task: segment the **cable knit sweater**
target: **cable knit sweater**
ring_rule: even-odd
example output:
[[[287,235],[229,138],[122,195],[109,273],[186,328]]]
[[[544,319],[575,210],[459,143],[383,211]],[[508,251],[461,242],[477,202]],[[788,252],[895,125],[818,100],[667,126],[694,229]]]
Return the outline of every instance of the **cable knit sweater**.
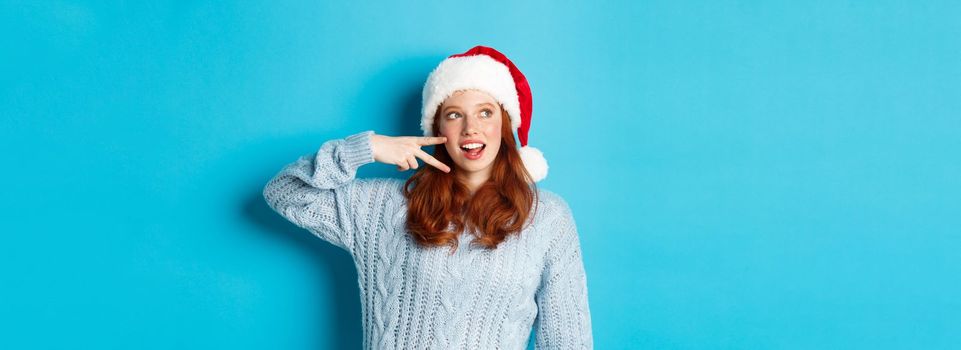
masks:
[[[593,342],[585,273],[577,230],[570,208],[562,197],[539,188],[539,206],[530,224],[518,235],[511,235],[493,251],[468,244],[473,236],[470,232],[461,233],[456,253],[449,255],[449,247],[420,247],[406,231],[407,204],[402,192],[404,180],[387,178],[355,178],[357,167],[374,162],[370,141],[373,131],[365,131],[340,139],[327,140],[316,153],[305,155],[282,169],[264,188],[263,193],[270,207],[291,222],[350,253],[357,269],[362,309],[363,343],[365,349],[524,349],[528,345],[531,326],[535,331],[535,349],[591,349]]]

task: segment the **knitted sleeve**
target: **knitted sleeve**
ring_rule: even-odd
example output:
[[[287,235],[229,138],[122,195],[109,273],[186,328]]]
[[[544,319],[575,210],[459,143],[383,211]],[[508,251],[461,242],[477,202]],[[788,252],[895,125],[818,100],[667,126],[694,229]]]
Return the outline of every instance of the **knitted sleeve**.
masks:
[[[552,228],[559,233],[550,243],[540,285],[536,293],[535,299],[538,307],[537,317],[535,321],[535,349],[593,349],[593,342],[591,320],[588,301],[586,277],[576,224],[567,204],[561,201],[561,217]]]
[[[358,233],[356,228],[364,226],[362,222],[376,204],[370,202],[372,188],[377,182],[364,179],[355,179],[356,170],[362,165],[374,162],[371,146],[372,131],[365,131],[340,139],[327,140],[315,153],[302,156],[296,161],[287,165],[269,181],[263,190],[263,194],[269,206],[283,217],[320,238],[348,251],[353,255]]]

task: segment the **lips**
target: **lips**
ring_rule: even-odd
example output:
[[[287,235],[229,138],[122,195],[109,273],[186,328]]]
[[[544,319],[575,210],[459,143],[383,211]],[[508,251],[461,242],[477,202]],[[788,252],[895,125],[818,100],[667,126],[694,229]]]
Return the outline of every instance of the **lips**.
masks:
[[[468,142],[461,146],[460,148],[466,158],[470,160],[476,160],[481,158],[485,149],[486,149],[486,145],[481,143],[476,143]],[[472,149],[467,147],[467,145],[471,145]],[[476,147],[477,144],[480,144],[480,147]]]

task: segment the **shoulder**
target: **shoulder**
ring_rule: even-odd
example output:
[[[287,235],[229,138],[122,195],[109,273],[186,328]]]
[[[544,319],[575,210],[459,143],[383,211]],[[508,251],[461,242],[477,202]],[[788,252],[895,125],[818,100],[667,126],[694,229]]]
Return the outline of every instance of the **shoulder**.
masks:
[[[573,224],[573,214],[570,206],[566,200],[560,195],[552,191],[538,188],[537,199],[537,207],[535,215],[535,222],[539,222],[542,224],[552,223],[557,224]]]
[[[580,238],[572,210],[567,200],[557,193],[545,190],[539,190],[538,197],[538,202],[542,207],[536,210],[541,212],[535,222],[537,234],[535,234],[544,250],[546,264],[553,267],[545,273],[551,275],[567,264],[571,258],[579,254],[580,244]]]
[[[550,190],[538,188],[537,194],[539,202],[542,203],[553,206],[562,207],[568,207],[567,201],[560,195]]]

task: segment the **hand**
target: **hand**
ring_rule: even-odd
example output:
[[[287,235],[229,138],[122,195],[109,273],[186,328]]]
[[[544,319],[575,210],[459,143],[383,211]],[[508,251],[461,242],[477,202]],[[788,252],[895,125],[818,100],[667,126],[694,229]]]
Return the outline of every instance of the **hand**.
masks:
[[[420,158],[427,163],[445,172],[449,173],[451,169],[446,165],[433,157],[421,149],[422,146],[441,144],[446,143],[446,137],[429,137],[425,136],[421,137],[407,136],[392,137],[383,135],[373,134],[371,138],[374,160],[381,163],[397,165],[398,171],[405,171],[411,169],[418,169],[418,163],[416,158]]]

